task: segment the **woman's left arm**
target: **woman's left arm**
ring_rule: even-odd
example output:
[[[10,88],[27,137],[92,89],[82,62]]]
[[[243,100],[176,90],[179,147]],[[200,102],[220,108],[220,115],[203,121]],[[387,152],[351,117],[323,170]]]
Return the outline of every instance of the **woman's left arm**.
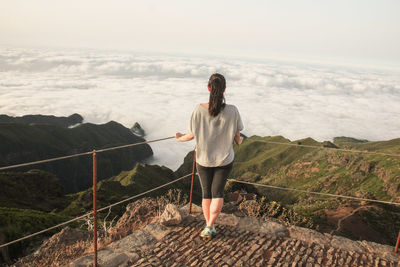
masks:
[[[244,137],[240,136],[240,131],[237,131],[234,137],[234,142],[235,144],[239,145],[243,142],[243,138]]]
[[[183,134],[179,132],[178,131],[175,135],[176,140],[180,142],[184,142],[189,141],[194,139],[194,136],[193,135],[189,133],[185,134]]]

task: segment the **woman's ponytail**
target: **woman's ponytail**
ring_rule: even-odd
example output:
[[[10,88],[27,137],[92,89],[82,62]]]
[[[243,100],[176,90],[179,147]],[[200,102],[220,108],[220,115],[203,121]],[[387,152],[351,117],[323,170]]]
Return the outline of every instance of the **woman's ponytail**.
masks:
[[[217,116],[220,112],[225,106],[225,102],[224,93],[226,86],[226,82],[224,76],[220,74],[216,73],[210,76],[209,80],[208,85],[210,89],[209,106],[209,114],[214,117]]]

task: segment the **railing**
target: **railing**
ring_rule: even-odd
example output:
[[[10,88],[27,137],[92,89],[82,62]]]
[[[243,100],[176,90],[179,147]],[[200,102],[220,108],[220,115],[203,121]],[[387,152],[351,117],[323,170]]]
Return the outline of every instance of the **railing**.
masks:
[[[245,184],[247,184],[281,190],[300,192],[305,193],[318,195],[322,195],[332,197],[343,198],[361,201],[365,201],[391,205],[400,206],[400,203],[396,202],[385,201],[362,198],[357,197],[326,193],[316,192],[305,190],[268,185],[248,182],[232,179],[228,179],[228,181]],[[310,148],[322,150],[330,150],[342,152],[362,154],[371,154],[387,156],[392,157],[400,157],[400,154],[387,153],[371,151],[367,151],[347,149],[336,148],[321,146],[316,146],[299,144],[279,142],[274,141],[260,140],[256,140],[253,142],[257,142],[273,144],[289,146]],[[400,240],[400,230],[399,232],[394,250],[396,254],[399,252]]]
[[[2,167],[0,167],[0,171],[21,167],[34,165],[71,158],[89,155],[92,155],[93,161],[93,211],[59,224],[40,231],[1,245],[0,248],[2,248],[41,234],[89,216],[93,213],[94,223],[93,232],[94,254],[94,266],[97,266],[97,212],[105,210],[117,205],[121,204],[149,193],[169,185],[186,178],[192,176],[190,192],[189,213],[191,213],[193,188],[195,171],[195,161],[196,155],[194,152],[193,167],[193,172],[183,176],[162,185],[112,204],[102,208],[98,209],[96,205],[97,199],[96,191],[97,187],[97,154],[107,151],[120,149],[172,139],[175,138],[172,136],[138,143],[130,144],[87,152],[48,159]],[[286,190],[333,197],[387,204],[400,206],[400,203],[387,201],[378,200],[333,194],[310,191],[262,184],[253,183],[232,179],[228,179],[228,181],[239,183],[265,187],[281,190]],[[354,150],[307,145],[288,143],[260,140],[255,140],[255,142],[260,142],[267,143],[290,146],[302,147],[337,151],[353,153],[369,154],[386,155],[384,156],[400,157],[400,154],[394,154],[370,151],[366,151]],[[397,254],[400,241],[400,231],[396,243],[395,251]]]
[[[61,160],[78,157],[89,155],[92,155],[93,161],[93,210],[90,212],[54,226],[45,229],[1,245],[0,248],[2,248],[36,236],[57,228],[87,217],[93,214],[93,234],[94,256],[94,266],[97,266],[97,212],[99,212],[121,204],[149,193],[182,180],[192,175],[192,183],[191,188],[193,190],[194,168],[192,173],[185,175],[174,180],[149,190],[114,203],[102,208],[97,209],[97,161],[97,154],[103,152],[131,147],[141,145],[162,141],[175,138],[174,136],[171,137],[169,137],[136,143],[124,145],[81,153],[59,157],[37,161],[1,167],[0,166],[0,171],[21,167],[29,166]],[[190,197],[189,213],[191,213],[192,191],[191,189]]]

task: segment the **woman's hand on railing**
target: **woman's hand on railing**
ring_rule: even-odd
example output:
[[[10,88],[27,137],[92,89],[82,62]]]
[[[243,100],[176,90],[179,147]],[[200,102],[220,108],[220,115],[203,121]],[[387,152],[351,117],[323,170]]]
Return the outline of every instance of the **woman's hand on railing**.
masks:
[[[178,131],[175,135],[176,140],[180,142],[184,142],[189,141],[193,139],[194,139],[194,136],[192,134],[186,133],[188,134],[183,134],[179,132]]]

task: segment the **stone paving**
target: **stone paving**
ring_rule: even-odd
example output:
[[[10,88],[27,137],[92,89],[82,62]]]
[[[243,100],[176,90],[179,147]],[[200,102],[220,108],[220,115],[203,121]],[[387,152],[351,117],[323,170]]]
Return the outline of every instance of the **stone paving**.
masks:
[[[346,238],[322,234],[312,230],[298,227],[286,227],[274,222],[267,222],[247,217],[243,218],[237,217],[231,214],[221,214],[217,226],[218,234],[210,240],[204,240],[198,236],[205,224],[201,214],[187,216],[179,225],[166,227],[156,223],[145,228],[119,241],[115,242],[105,249],[99,252],[99,258],[100,266],[169,266],[173,267],[184,266],[299,266],[399,266],[400,257],[392,252],[394,248],[370,242],[353,241]],[[92,255],[88,255],[70,264],[69,266],[91,266]]]
[[[204,222],[200,220],[195,220],[190,222],[187,220],[181,226],[177,227],[170,233],[154,245],[154,248],[145,252],[140,255],[140,259],[130,266],[308,266],[398,266],[398,262],[383,259],[376,255],[365,253],[360,253],[326,247],[313,242],[309,243],[291,238],[274,236],[262,233],[256,233],[244,230],[239,230],[227,225],[221,225],[217,227],[218,235],[209,241],[205,241],[199,237],[199,232],[204,226]]]

